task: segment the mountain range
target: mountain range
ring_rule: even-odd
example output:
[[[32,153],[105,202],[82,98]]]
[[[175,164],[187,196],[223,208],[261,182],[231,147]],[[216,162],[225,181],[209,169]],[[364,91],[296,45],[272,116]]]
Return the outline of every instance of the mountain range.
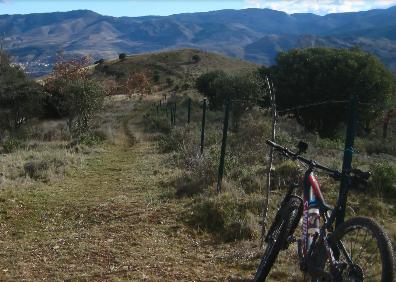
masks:
[[[60,51],[66,56],[90,54],[96,59],[107,59],[117,57],[119,53],[136,54],[180,48],[196,48],[267,65],[273,64],[278,52],[300,47],[324,46],[346,48],[357,46],[376,55],[391,69],[396,73],[396,6],[386,9],[380,9],[361,12],[329,14],[324,16],[306,13],[302,14],[288,14],[283,12],[267,9],[224,10],[209,12],[180,14],[168,16],[122,17],[104,16],[88,10],[22,15],[0,15],[0,32],[3,36],[2,43],[7,51],[13,56],[15,61],[23,66],[34,76],[49,72]]]

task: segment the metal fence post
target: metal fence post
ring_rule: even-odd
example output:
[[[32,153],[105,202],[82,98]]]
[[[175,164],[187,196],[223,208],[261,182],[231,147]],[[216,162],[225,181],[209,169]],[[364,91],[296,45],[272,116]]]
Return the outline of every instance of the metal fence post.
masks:
[[[174,117],[174,123],[172,124],[176,125],[176,113],[177,105],[175,100],[174,105],[174,114],[173,119]]]
[[[205,131],[206,113],[206,99],[205,97],[203,101],[202,114],[201,132],[200,152],[202,156],[204,149],[204,147]]]
[[[188,101],[188,110],[187,119],[187,123],[190,124],[191,112],[191,98],[189,98]]]
[[[217,192],[221,192],[222,178],[223,180],[224,171],[224,167],[226,150],[227,136],[228,131],[229,115],[231,103],[229,95],[226,100],[225,109],[224,121],[223,126],[223,135],[222,142],[220,159],[218,175],[217,188]]]
[[[174,107],[170,106],[170,117],[171,125],[173,125],[173,113],[174,115],[173,111],[173,108]]]
[[[353,149],[356,128],[357,118],[357,97],[355,95],[351,97],[348,109],[349,109],[349,114],[347,128],[344,153],[342,171],[341,182],[339,194],[339,209],[337,213],[336,223],[336,227],[344,222],[346,205],[347,201],[347,197],[349,185],[348,176],[351,169],[352,159],[354,148]]]

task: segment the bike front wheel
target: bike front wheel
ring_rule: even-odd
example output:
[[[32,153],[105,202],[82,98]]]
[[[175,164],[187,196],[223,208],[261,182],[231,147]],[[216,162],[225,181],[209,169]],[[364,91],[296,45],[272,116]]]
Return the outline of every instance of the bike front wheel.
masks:
[[[391,243],[387,235],[379,225],[371,219],[363,217],[356,217],[349,220],[338,226],[330,238],[330,243],[337,261],[336,267],[331,270],[334,281],[376,281],[389,282],[394,281],[394,258]]]
[[[291,198],[287,204],[278,211],[278,214],[267,235],[267,245],[254,279],[255,282],[264,282],[270,271],[281,249],[287,248],[287,238],[293,234],[296,227],[297,226],[302,214],[302,201],[297,198]]]

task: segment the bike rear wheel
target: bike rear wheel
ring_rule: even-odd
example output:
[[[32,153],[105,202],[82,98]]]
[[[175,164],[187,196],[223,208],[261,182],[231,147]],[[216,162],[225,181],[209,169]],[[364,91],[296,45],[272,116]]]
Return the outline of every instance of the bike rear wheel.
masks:
[[[371,219],[363,217],[355,217],[338,226],[330,238],[330,242],[335,254],[338,259],[337,269],[332,271],[333,281],[378,281],[387,282],[394,281],[394,261],[391,243],[387,235],[379,225]]]
[[[281,249],[287,248],[287,238],[293,234],[297,226],[302,214],[302,202],[300,198],[295,197],[290,199],[288,203],[279,210],[275,220],[270,229],[267,235],[268,241],[263,255],[255,276],[254,281],[259,282],[264,282],[270,271]]]

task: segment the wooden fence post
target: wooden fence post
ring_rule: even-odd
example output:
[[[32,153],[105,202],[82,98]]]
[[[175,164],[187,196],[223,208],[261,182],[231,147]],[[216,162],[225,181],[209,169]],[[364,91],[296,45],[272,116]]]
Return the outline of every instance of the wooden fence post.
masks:
[[[265,200],[263,206],[263,215],[261,235],[261,247],[264,241],[266,230],[266,222],[268,210],[270,193],[271,185],[271,174],[273,167],[273,156],[274,154],[273,147],[269,147],[269,161],[267,169],[267,179],[265,195]],[[276,123],[277,117],[276,100],[275,91],[273,85],[267,77],[266,80],[267,87],[269,92],[271,108],[272,125],[271,132],[271,140],[275,142],[276,136]]]

